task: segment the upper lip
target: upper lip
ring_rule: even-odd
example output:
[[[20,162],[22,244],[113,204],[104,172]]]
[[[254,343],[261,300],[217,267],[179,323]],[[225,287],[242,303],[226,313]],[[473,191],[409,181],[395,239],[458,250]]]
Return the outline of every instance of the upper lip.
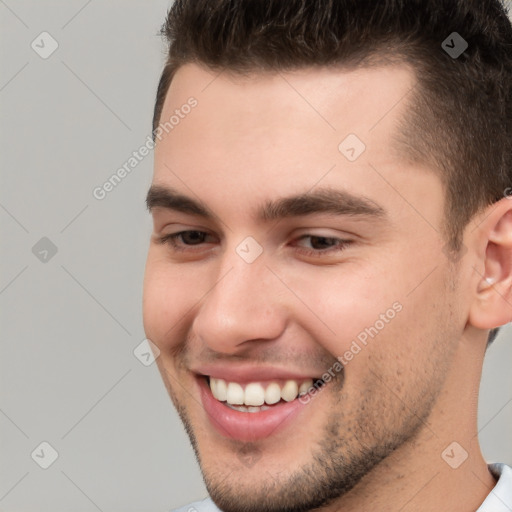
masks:
[[[288,369],[276,367],[247,365],[228,365],[212,364],[210,365],[201,365],[193,368],[190,370],[197,374],[225,380],[231,382],[252,382],[274,380],[295,380],[300,381],[310,379],[316,380],[316,374],[291,371]]]

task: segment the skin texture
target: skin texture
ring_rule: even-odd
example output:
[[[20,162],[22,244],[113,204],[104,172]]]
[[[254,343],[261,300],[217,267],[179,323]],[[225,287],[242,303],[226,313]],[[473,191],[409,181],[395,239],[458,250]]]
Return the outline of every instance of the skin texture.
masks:
[[[199,104],[156,145],[153,184],[168,187],[205,204],[215,215],[214,220],[157,207],[152,209],[154,228],[149,248],[144,285],[144,323],[146,335],[161,351],[157,361],[162,378],[191,438],[211,497],[225,511],[297,510],[472,511],[480,505],[495,483],[481,454],[477,437],[477,396],[488,329],[510,322],[512,201],[504,199],[479,213],[465,229],[463,256],[456,261],[447,253],[442,235],[444,192],[436,170],[410,162],[396,151],[392,137],[416,79],[406,66],[354,70],[314,69],[239,77],[189,64],[178,70],[166,98],[161,120],[167,119],[193,95]],[[193,368],[209,363],[279,367],[303,375],[323,375],[350,347],[357,336],[397,303],[402,307],[287,427],[264,439],[251,443],[228,439],[213,428],[203,408]],[[380,206],[386,215],[378,219],[324,213],[266,222],[254,218],[253,213],[268,200],[324,188],[347,191]],[[209,234],[199,246],[176,241],[182,252],[158,241],[162,236],[186,230],[202,231]],[[357,134],[367,149],[352,163],[337,148],[349,133]],[[262,246],[263,253],[250,265],[235,250],[250,235]],[[469,455],[456,470],[443,460],[442,453],[454,441]],[[351,241],[324,254],[307,235]]]

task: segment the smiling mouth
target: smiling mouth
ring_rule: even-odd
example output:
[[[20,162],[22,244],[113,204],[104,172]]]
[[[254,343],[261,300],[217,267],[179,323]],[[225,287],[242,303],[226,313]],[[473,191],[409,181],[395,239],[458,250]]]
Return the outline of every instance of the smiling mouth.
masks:
[[[320,390],[326,383],[321,379],[311,379],[311,378],[299,380],[292,379],[286,380],[278,380],[262,382],[253,382],[241,383],[229,381],[223,379],[206,376],[207,383],[214,398],[230,409],[246,413],[256,413],[266,411],[279,404],[304,399],[310,392]]]

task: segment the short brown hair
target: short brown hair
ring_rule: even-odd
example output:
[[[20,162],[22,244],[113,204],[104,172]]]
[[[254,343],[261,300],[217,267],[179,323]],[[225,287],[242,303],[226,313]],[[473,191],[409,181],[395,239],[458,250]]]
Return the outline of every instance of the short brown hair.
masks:
[[[449,251],[460,252],[463,229],[476,212],[503,197],[512,184],[512,26],[503,3],[496,0],[175,0],[161,30],[168,43],[168,56],[158,87],[153,119],[153,134],[158,127],[165,98],[175,72],[184,64],[194,62],[215,70],[242,74],[261,71],[284,71],[313,66],[366,67],[400,62],[409,64],[416,73],[417,84],[395,140],[405,156],[413,161],[427,164],[437,169],[446,190],[444,234]],[[455,45],[454,36],[469,46],[457,57],[444,50]]]

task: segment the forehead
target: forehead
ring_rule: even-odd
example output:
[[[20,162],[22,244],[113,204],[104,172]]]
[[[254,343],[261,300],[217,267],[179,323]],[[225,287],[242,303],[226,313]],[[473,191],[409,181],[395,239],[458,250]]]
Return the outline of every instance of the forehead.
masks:
[[[176,122],[156,145],[154,183],[169,185],[186,193],[189,186],[201,198],[221,196],[239,210],[247,207],[247,199],[257,198],[264,200],[280,191],[303,192],[319,184],[341,188],[351,192],[368,192],[376,198],[383,193],[390,195],[389,182],[381,177],[393,172],[402,185],[423,188],[425,180],[433,179],[424,169],[412,168],[396,149],[394,137],[415,87],[415,75],[407,65],[399,65],[351,70],[339,68],[310,68],[287,72],[262,72],[245,76],[210,70],[194,64],[187,64],[178,70],[170,86],[162,111],[161,124],[174,117]],[[192,99],[196,102],[194,108],[182,108]]]
[[[162,117],[165,121],[173,111],[180,108],[191,95],[197,98],[202,108],[196,110],[195,117],[216,115],[217,119],[215,125],[229,133],[235,128],[256,128],[253,123],[256,119],[262,129],[278,128],[296,121],[307,122],[313,131],[337,132],[338,136],[349,130],[365,135],[376,130],[381,124],[386,125],[384,118],[391,120],[399,116],[406,106],[406,101],[416,82],[413,70],[406,64],[354,69],[317,67],[285,72],[253,72],[246,76],[227,71],[214,71],[195,64],[186,64],[177,71],[172,81],[164,104]]]

